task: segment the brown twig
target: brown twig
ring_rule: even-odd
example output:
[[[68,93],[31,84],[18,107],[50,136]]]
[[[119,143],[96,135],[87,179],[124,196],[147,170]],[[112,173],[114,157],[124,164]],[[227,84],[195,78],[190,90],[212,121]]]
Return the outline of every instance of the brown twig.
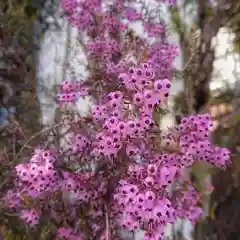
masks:
[[[63,122],[61,122],[53,126],[49,127],[47,127],[38,132],[29,138],[25,143],[18,153],[16,154],[15,159],[17,159],[23,151],[34,138],[35,140],[35,138],[43,133],[44,133],[54,128],[54,129],[62,125],[63,124],[65,123]]]
[[[105,214],[106,228],[106,240],[111,240],[111,236],[109,226],[109,219],[107,206],[105,203]]]

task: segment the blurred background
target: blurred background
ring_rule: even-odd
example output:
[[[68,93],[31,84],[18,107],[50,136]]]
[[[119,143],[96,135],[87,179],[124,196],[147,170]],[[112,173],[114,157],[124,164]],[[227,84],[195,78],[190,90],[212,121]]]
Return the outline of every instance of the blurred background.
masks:
[[[171,42],[175,42],[179,46],[180,54],[175,63],[174,83],[169,104],[170,110],[161,117],[161,127],[165,128],[179,122],[182,116],[194,113],[210,113],[214,121],[213,141],[219,145],[230,148],[232,152],[232,167],[224,171],[217,170],[206,166],[194,166],[191,177],[197,188],[204,196],[203,204],[205,215],[195,227],[186,221],[180,221],[174,226],[169,226],[167,233],[170,239],[178,240],[188,239],[201,240],[205,239],[214,240],[240,240],[240,163],[238,163],[240,148],[240,17],[240,0],[218,0],[214,1],[202,0],[178,0],[178,8],[162,9],[169,29]],[[38,142],[49,136],[49,132],[45,131],[46,127],[54,125],[61,117],[61,113],[56,108],[55,96],[57,91],[57,85],[65,79],[70,78],[83,79],[87,72],[85,67],[86,61],[77,40],[79,35],[64,18],[64,14],[59,7],[59,0],[1,0],[0,5],[0,196],[12,181],[9,171],[15,163],[19,156],[25,161]],[[0,240],[2,231],[9,231],[9,239],[30,239],[6,221],[6,217],[2,214],[0,205]],[[89,108],[90,102],[86,99],[80,99],[77,105],[79,110],[84,114]],[[133,27],[139,35],[142,30],[137,25]],[[141,239],[141,233],[135,233],[135,239]],[[210,191],[207,186],[213,186]]]

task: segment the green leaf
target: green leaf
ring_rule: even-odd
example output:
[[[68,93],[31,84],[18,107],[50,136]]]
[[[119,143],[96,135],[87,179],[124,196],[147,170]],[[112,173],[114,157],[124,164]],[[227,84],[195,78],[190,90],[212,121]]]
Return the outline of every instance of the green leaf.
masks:
[[[213,10],[212,7],[208,7],[206,10],[206,14],[207,16],[211,16],[213,14]]]
[[[235,114],[231,117],[233,118],[231,119],[233,124],[235,124],[239,122],[240,122],[240,114]]]
[[[233,51],[237,53],[240,53],[240,41],[236,41],[234,45],[234,47]]]
[[[38,13],[38,9],[35,7],[31,5],[26,5],[28,6],[25,6],[24,12],[29,19],[31,19],[36,18]]]

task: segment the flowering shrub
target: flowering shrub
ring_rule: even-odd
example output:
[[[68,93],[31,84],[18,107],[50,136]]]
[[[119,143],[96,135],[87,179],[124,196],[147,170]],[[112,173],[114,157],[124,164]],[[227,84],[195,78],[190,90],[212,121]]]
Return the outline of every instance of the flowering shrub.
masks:
[[[91,0],[62,0],[62,6],[67,14],[68,19],[73,25],[86,34],[85,38],[89,64],[89,75],[85,81],[63,81],[60,86],[60,92],[57,97],[60,106],[74,104],[79,97],[92,96],[95,102],[88,116],[80,118],[72,128],[71,124],[65,126],[73,131],[67,147],[62,148],[36,149],[29,162],[17,165],[15,188],[9,191],[6,196],[9,208],[14,208],[21,218],[32,227],[38,224],[41,218],[46,216],[58,226],[56,237],[62,239],[118,239],[118,228],[126,228],[131,231],[139,229],[145,230],[145,240],[162,240],[166,224],[175,222],[177,218],[186,218],[195,223],[202,214],[202,210],[198,205],[198,194],[184,176],[184,170],[198,161],[206,161],[224,169],[229,164],[230,152],[226,149],[212,145],[209,133],[212,126],[210,118],[207,114],[185,117],[181,120],[181,124],[164,133],[157,127],[152,114],[166,104],[171,86],[172,64],[178,53],[176,46],[167,42],[164,23],[149,17],[134,0],[115,0],[111,1]],[[132,21],[142,22],[147,38],[123,37]],[[171,0],[166,3],[175,4]]]

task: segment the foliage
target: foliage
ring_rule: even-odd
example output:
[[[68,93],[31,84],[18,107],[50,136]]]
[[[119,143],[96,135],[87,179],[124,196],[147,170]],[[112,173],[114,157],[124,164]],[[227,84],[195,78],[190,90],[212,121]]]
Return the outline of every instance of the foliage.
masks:
[[[178,53],[176,46],[168,42],[165,26],[158,18],[149,18],[155,15],[144,5],[136,7],[135,1],[108,1],[103,8],[103,1],[95,0],[79,2],[74,0],[63,0],[62,5],[66,12],[69,20],[80,31],[86,33],[81,42],[86,50],[89,72],[88,77],[82,81],[64,81],[60,86],[60,92],[58,96],[59,106],[64,108],[74,103],[81,97],[90,96],[95,104],[87,116],[72,115],[62,119],[55,127],[65,132],[60,146],[46,141],[43,146],[36,148],[29,162],[16,165],[12,185],[2,199],[4,203],[4,216],[7,220],[12,217],[18,222],[17,215],[26,225],[26,237],[52,239],[53,235],[66,239],[119,239],[119,229],[124,228],[131,232],[140,229],[145,230],[145,240],[163,239],[164,229],[167,223],[175,223],[176,219],[186,217],[195,224],[202,213],[199,203],[200,199],[190,180],[185,177],[185,170],[198,162],[207,162],[223,169],[229,166],[230,151],[211,144],[209,131],[213,125],[208,114],[184,117],[178,126],[172,128],[166,133],[161,131],[155,121],[155,113],[166,105],[172,80],[172,64]],[[137,36],[131,31],[129,22],[137,22],[143,25],[146,38]],[[16,159],[24,149],[25,144],[16,155]],[[47,236],[39,236],[38,232],[50,234]],[[157,0],[155,9],[161,7]],[[43,129],[40,133],[51,131]],[[27,141],[27,145],[34,136]],[[174,0],[167,3],[173,4]]]
[[[172,13],[174,25],[179,26],[174,30],[179,34],[181,49],[183,53],[184,65],[184,91],[178,94],[175,99],[175,112],[177,112],[176,120],[179,121],[179,116],[183,116],[192,112],[204,112],[208,110],[211,105],[217,105],[220,103],[231,103],[235,98],[230,90],[228,90],[216,97],[214,93],[209,91],[209,83],[212,78],[212,66],[215,59],[214,55],[215,49],[211,44],[211,40],[218,32],[221,27],[230,27],[236,34],[235,41],[236,45],[235,49],[237,51],[239,18],[237,12],[239,12],[239,1],[194,1],[184,0],[181,11],[190,18],[190,23],[187,28],[185,20],[180,14]],[[214,141],[222,146],[233,147],[237,141],[235,135],[238,131],[239,127],[238,123],[233,124],[235,117],[228,117],[233,114],[227,114],[216,119],[221,123],[213,135]],[[222,198],[222,189],[228,189],[229,180],[224,183],[225,175],[231,176],[232,169],[228,169],[226,172],[221,171],[216,174],[216,171],[212,172],[212,168],[210,169],[203,166],[196,169],[192,169],[192,174],[197,181],[197,185],[202,185],[205,178],[201,175],[211,173],[215,187],[213,199],[217,202]],[[215,222],[206,220],[203,227],[198,231],[198,225],[195,232],[200,232],[199,236],[195,236],[195,240],[208,238],[213,240],[215,235],[219,239],[234,239],[229,236],[230,228],[226,223],[224,215],[219,215]],[[229,209],[225,211],[226,204],[222,207],[220,207],[221,211],[226,213]],[[233,221],[229,220],[229,224],[238,225]],[[218,179],[224,179],[221,181]]]
[[[15,164],[20,161],[24,161],[26,156],[28,157],[33,147],[40,138],[39,134],[35,134],[40,128],[39,116],[40,111],[38,102],[36,96],[36,81],[35,77],[36,55],[39,48],[39,39],[48,25],[46,17],[51,11],[53,2],[49,1],[34,1],[7,0],[5,1],[0,1],[0,49],[1,53],[0,68],[0,162],[0,193],[1,197],[5,190],[10,187],[13,179],[11,172]],[[1,204],[0,209],[0,238],[2,239],[2,232],[6,233],[6,239],[32,239],[27,234],[24,227],[17,224],[13,214],[4,214]],[[31,142],[31,146],[25,143],[33,134],[37,136]],[[42,11],[46,6],[46,2],[48,2],[47,11],[43,19]],[[38,32],[35,32],[35,24],[38,24]],[[24,154],[20,151],[24,147]],[[20,152],[19,157],[16,155]]]

